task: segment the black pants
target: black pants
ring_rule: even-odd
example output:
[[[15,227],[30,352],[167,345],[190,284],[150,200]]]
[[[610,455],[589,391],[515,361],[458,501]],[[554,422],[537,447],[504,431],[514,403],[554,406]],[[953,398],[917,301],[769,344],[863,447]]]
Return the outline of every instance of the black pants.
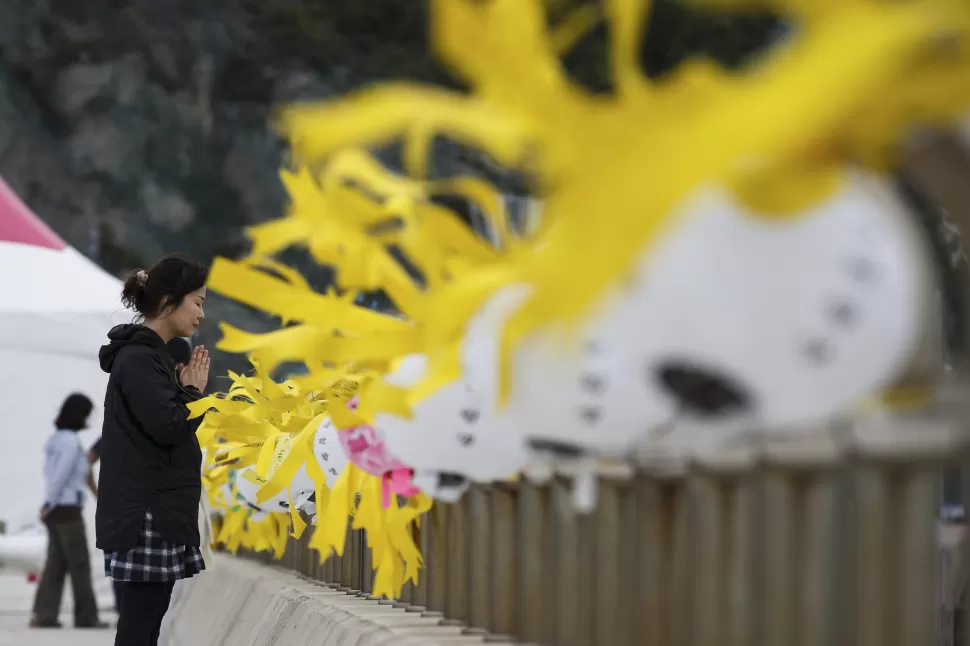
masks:
[[[70,576],[74,603],[74,622],[76,626],[95,626],[99,621],[97,605],[92,584],[90,559],[83,520],[78,519],[65,522],[47,523],[48,545],[44,569],[34,600],[33,613],[35,620],[45,624],[54,624],[58,619],[66,576]]]
[[[115,646],[157,646],[162,622],[169,607],[174,586],[174,581],[164,583],[121,583],[120,612],[115,642]]]
[[[120,613],[120,609],[121,607],[120,602],[122,594],[124,583],[116,581],[112,581],[114,601],[114,608],[117,613]]]

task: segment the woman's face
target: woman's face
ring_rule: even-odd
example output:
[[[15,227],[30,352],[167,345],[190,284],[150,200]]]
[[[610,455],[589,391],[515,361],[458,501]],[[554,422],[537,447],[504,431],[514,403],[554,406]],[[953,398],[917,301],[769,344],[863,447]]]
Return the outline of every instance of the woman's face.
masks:
[[[179,307],[174,310],[167,318],[177,336],[184,337],[191,337],[199,326],[204,318],[203,306],[206,298],[206,289],[205,286],[186,295]]]

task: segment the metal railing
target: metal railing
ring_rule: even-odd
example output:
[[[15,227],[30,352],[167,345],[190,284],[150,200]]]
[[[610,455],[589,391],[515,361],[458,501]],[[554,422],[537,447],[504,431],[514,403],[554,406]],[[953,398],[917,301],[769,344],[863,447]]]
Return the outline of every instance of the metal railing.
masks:
[[[901,459],[890,450],[848,451],[816,445],[813,450],[772,451],[715,464],[695,464],[675,474],[613,474],[601,478],[597,510],[586,516],[573,512],[569,480],[560,477],[543,486],[525,482],[473,488],[459,504],[438,505],[426,515],[416,536],[426,562],[419,585],[407,585],[398,603],[414,612],[431,613],[487,640],[515,640],[552,646],[676,646],[801,644],[805,646],[916,646],[970,642],[954,636],[956,612],[944,604],[943,582],[963,575],[954,562],[954,550],[941,551],[937,516],[941,467],[953,457],[952,447]],[[345,556],[322,563],[307,547],[312,528],[298,541],[293,539],[280,565],[350,593],[366,595],[373,589],[370,556],[360,531],[349,532]],[[954,570],[941,577],[943,562]]]

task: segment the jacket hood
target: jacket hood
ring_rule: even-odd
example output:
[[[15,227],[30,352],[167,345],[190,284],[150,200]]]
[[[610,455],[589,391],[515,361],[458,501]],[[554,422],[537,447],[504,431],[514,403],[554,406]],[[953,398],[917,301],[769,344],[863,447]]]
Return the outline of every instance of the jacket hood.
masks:
[[[113,327],[108,334],[109,344],[102,346],[99,352],[99,358],[101,367],[104,372],[110,373],[117,357],[122,348],[133,345],[143,345],[165,350],[165,344],[161,337],[154,331],[141,325],[131,324],[124,324]]]

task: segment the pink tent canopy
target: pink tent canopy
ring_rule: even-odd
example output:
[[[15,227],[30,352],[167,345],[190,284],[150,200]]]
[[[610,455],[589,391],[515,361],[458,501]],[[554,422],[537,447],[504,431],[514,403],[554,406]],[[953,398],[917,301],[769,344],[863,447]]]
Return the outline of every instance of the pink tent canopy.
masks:
[[[99,338],[103,336],[104,322],[112,312],[120,309],[120,282],[102,270],[63,240],[35,214],[31,211],[6,183],[0,178],[0,334],[10,330],[9,316],[29,317],[44,313],[48,316],[69,314],[73,327],[92,315],[99,318]],[[24,335],[28,330],[20,327],[18,334]],[[0,348],[5,343],[0,336]],[[62,347],[68,351],[75,351],[69,347]]]
[[[43,222],[25,205],[4,180],[0,177],[0,242],[18,243],[62,251],[68,246],[58,235]]]

